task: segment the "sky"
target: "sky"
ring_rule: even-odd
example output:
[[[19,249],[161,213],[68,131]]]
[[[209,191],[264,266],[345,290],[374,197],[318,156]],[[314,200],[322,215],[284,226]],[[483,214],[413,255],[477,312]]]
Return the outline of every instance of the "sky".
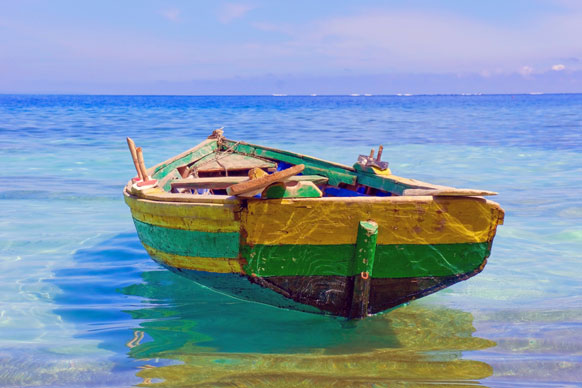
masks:
[[[130,0],[69,1],[65,0],[0,0],[0,93],[163,94],[316,94],[479,93],[582,92],[582,0],[333,0],[166,1]]]

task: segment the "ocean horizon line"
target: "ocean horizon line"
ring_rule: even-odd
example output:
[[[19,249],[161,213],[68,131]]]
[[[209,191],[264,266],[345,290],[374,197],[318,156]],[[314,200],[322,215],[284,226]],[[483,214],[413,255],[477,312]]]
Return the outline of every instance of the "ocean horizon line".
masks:
[[[283,93],[257,94],[160,94],[100,93],[8,93],[0,92],[0,96],[91,96],[114,97],[275,97],[279,98],[284,97],[361,97],[402,97],[425,96],[458,96],[462,97],[475,96],[529,96],[552,95],[580,95],[582,92],[529,92],[507,93],[481,93],[477,92],[473,93],[398,93],[379,94],[365,93],[326,94],[322,93],[291,94]]]

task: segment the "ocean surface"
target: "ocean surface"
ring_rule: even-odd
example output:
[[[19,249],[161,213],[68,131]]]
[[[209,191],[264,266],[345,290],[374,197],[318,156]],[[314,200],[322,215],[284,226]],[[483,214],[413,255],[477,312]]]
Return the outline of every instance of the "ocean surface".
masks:
[[[58,386],[81,387],[176,386],[227,387],[431,387],[582,387],[582,95],[380,96],[165,97],[0,95],[0,376],[0,387]],[[492,190],[501,193],[494,199],[506,209],[505,225],[500,226],[487,267],[475,277],[393,311],[358,322],[291,311],[233,299],[210,291],[157,266],[140,245],[121,189],[135,173],[124,137],[130,136],[143,148],[146,165],[158,163],[199,143],[218,127],[224,127],[226,137],[291,150],[350,165],[381,143],[393,174],[446,185]]]

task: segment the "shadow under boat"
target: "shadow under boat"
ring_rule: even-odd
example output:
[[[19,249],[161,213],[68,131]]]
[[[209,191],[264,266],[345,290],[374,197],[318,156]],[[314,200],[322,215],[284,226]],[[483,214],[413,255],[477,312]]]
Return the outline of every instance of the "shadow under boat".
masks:
[[[160,382],[160,386],[222,385],[235,382],[250,385],[294,386],[300,383],[315,386],[403,383],[409,386],[421,386],[432,383],[472,386],[492,374],[492,368],[484,362],[463,359],[462,352],[490,348],[495,342],[473,336],[473,318],[470,313],[419,302],[362,321],[348,322],[341,318],[297,312],[239,300],[217,293],[158,267],[145,255],[135,234],[130,233],[116,236],[94,247],[77,251],[75,255],[76,266],[57,271],[51,281],[64,291],[55,300],[57,313],[65,320],[76,324],[80,337],[100,340],[100,347],[115,352],[114,361],[118,369],[137,368],[137,374],[145,383]]]

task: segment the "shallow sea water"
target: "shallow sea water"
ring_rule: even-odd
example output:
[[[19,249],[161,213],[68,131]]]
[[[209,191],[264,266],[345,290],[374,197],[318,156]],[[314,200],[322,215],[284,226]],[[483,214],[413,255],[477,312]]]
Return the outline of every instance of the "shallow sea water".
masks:
[[[311,387],[348,386],[377,387],[474,386],[499,387],[582,387],[582,95],[302,97],[195,97],[22,96],[0,95],[0,274],[0,386],[172,386]],[[144,150],[146,165],[157,163],[196,144],[222,125],[228,138],[283,148],[347,164],[382,142],[393,173],[439,184],[499,191],[496,199],[506,210],[505,225],[500,226],[486,270],[473,278],[388,313],[357,322],[284,310],[234,299],[213,292],[158,267],[141,247],[120,191],[134,173],[124,136],[131,136]]]

